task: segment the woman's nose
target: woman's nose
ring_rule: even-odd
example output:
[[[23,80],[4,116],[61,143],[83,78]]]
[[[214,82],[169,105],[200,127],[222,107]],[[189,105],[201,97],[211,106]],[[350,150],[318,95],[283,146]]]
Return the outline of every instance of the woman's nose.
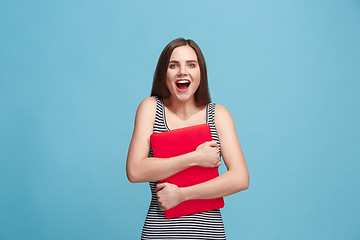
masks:
[[[180,66],[179,69],[178,74],[181,75],[186,75],[187,73],[187,71],[186,66]]]

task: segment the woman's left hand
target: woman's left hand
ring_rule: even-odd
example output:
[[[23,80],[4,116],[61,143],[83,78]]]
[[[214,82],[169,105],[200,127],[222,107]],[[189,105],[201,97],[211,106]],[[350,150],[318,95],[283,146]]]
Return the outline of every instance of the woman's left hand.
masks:
[[[182,195],[181,189],[175,185],[170,183],[159,183],[156,188],[159,205],[161,210],[167,210],[174,207],[184,201],[184,197]]]

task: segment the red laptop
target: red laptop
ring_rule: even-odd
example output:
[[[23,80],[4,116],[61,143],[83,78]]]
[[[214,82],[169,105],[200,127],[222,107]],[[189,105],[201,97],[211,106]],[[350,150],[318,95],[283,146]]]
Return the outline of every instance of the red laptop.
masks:
[[[203,124],[154,134],[153,133],[150,137],[154,157],[163,158],[172,157],[195,151],[198,146],[207,141],[212,141],[210,126],[207,124]],[[207,168],[198,166],[194,166],[184,170],[165,179],[158,182],[168,182],[176,185],[179,187],[186,187],[207,181],[216,177],[219,176],[218,168]],[[214,199],[200,199],[185,201],[176,206],[175,207],[165,211],[166,218],[173,218],[186,215],[222,208],[224,204],[223,198],[218,198]]]

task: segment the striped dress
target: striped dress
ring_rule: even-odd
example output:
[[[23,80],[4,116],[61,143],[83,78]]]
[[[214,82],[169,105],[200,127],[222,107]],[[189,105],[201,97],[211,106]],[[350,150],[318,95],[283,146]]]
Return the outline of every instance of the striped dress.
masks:
[[[181,217],[170,219],[165,218],[164,211],[160,210],[156,193],[156,184],[159,182],[149,182],[152,197],[150,205],[143,228],[141,238],[142,240],[151,239],[210,239],[226,239],[222,217],[219,209],[209,211]],[[164,106],[161,100],[155,97],[157,104],[155,121],[153,131],[155,133],[169,131],[166,121],[165,115]],[[215,104],[209,103],[206,108],[206,120],[210,127],[213,140],[217,141],[220,148],[220,144],[215,127],[214,118]],[[149,157],[153,157],[152,149],[150,149]]]

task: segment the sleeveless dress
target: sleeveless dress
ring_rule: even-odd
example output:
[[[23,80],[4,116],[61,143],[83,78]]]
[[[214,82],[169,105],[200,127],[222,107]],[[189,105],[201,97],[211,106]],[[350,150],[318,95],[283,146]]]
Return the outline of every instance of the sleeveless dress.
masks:
[[[163,239],[161,240],[170,239],[226,239],[225,231],[220,209],[203,212],[171,219],[165,218],[164,211],[160,210],[155,189],[158,182],[149,182],[152,197],[150,205],[143,228],[141,238],[142,240],[153,239]],[[163,102],[159,98],[155,97],[157,103],[155,121],[153,129],[154,133],[169,131],[166,121]],[[217,142],[220,148],[220,143],[217,134],[214,121],[215,104],[209,103],[206,107],[206,121],[210,126],[212,137]],[[152,149],[150,149],[148,157],[153,157]]]

